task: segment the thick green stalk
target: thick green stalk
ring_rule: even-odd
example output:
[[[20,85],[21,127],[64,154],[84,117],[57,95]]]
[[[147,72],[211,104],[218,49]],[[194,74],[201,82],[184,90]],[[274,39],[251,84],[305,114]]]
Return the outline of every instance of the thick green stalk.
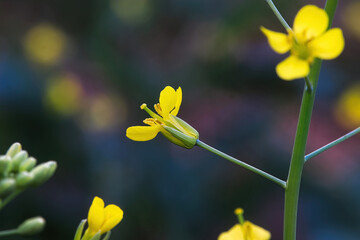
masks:
[[[296,240],[296,229],[299,193],[302,173],[304,162],[305,151],[311,118],[320,71],[322,60],[316,59],[313,64],[309,75],[309,79],[313,87],[313,91],[311,92],[304,90],[300,111],[298,123],[290,166],[285,194],[284,234],[283,239],[286,240]],[[337,0],[328,0],[325,9],[329,16],[331,23],[337,4]]]
[[[199,140],[197,140],[196,144],[201,147],[221,157],[247,169],[270,180],[284,188],[286,187],[286,183],[282,180],[272,175],[254,167],[246,163],[241,161],[222,152],[206,144]]]
[[[336,145],[353,136],[359,133],[360,133],[360,127],[358,127],[358,128],[350,132],[339,138],[324,146],[314,151],[309,154],[306,155],[304,160],[305,162],[321,153],[326,150]]]

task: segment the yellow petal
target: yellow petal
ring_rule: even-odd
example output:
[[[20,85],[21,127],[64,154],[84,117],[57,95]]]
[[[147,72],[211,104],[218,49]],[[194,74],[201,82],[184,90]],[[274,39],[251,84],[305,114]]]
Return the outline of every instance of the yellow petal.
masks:
[[[105,207],[105,221],[102,227],[101,228],[101,232],[102,234],[107,232],[112,229],[122,220],[123,216],[123,212],[118,206],[111,204]]]
[[[104,203],[102,199],[98,197],[95,197],[93,200],[92,204],[90,207],[88,214],[88,223],[90,231],[91,232],[95,233],[100,230],[100,228],[102,225],[104,221],[105,217],[104,207]]]
[[[322,9],[316,6],[312,5],[307,5],[300,9],[295,18],[294,23],[294,29],[295,34],[299,41],[303,42],[311,39],[315,37],[319,36],[325,32],[327,28],[329,23],[329,19],[327,13]]]
[[[176,91],[176,102],[174,110],[170,113],[175,116],[178,114],[180,107],[180,106],[182,102],[182,90],[180,86]]]
[[[243,226],[243,230],[244,230],[247,237],[247,239],[256,240],[268,240],[272,237],[271,236],[270,232],[248,221],[246,221]]]
[[[161,117],[166,118],[167,118],[170,112],[174,109],[177,102],[177,95],[175,91],[172,87],[168,86],[161,91],[159,101],[163,116]]]
[[[284,80],[293,80],[299,78],[306,77],[309,73],[310,69],[308,61],[302,60],[292,55],[287,58],[278,64],[276,68],[276,73],[277,71],[278,76]]]
[[[335,58],[340,55],[343,50],[345,45],[342,30],[338,28],[333,28],[321,36],[309,42],[308,46],[313,56],[318,57],[322,59],[331,59]]]
[[[272,31],[267,29],[263,27],[260,27],[261,31],[264,33],[268,40],[269,44],[274,51],[280,54],[281,54],[285,53],[289,51],[291,47],[291,42],[290,42],[288,37],[286,34]]]
[[[240,224],[236,224],[236,225],[232,227],[229,231],[221,233],[218,238],[218,240],[244,240],[244,234],[242,226]]]
[[[157,125],[155,126],[137,126],[129,127],[126,131],[126,136],[130,139],[131,139],[135,141],[147,141],[152,139],[155,138],[158,133],[161,129],[161,126]]]

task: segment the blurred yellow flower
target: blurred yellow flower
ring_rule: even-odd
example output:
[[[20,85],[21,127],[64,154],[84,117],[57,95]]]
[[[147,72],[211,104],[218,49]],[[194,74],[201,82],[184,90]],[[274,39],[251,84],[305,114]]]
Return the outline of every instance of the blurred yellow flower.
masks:
[[[81,106],[81,101],[83,93],[82,87],[78,81],[76,77],[70,74],[66,73],[67,74],[60,75],[49,79],[48,85],[46,89],[45,98],[45,103],[51,108],[58,113],[64,115],[69,115],[73,114],[78,111]]]
[[[111,230],[122,220],[123,216],[123,212],[118,206],[111,204],[104,207],[104,202],[100,197],[95,197],[89,210],[87,219],[88,223],[88,228],[85,233],[83,239],[91,239],[91,237],[98,233],[103,234]]]
[[[168,139],[172,142],[180,146],[187,148],[192,148],[195,144],[199,136],[198,132],[188,124],[176,116],[178,113],[182,100],[182,91],[180,87],[175,91],[172,87],[168,86],[161,91],[159,99],[159,103],[154,105],[157,114],[153,112],[144,104],[141,105],[141,109],[146,111],[153,118],[146,118],[143,122],[150,126],[137,126],[129,127],[126,132],[127,137],[135,141],[147,141],[156,137],[159,132],[160,132]]]
[[[325,10],[313,5],[307,5],[300,9],[295,18],[293,26],[293,31],[289,30],[288,35],[282,33],[271,31],[261,26],[261,31],[265,34],[272,49],[279,54],[283,54],[290,51],[290,56],[278,64],[276,68],[276,71],[279,77],[285,80],[290,80],[305,77],[309,74],[310,69],[310,65],[314,60],[314,58],[327,59],[333,59],[340,55],[344,48],[344,37],[341,29],[335,28],[328,30],[329,18]]]
[[[360,9],[360,3],[359,1],[355,1],[347,4],[342,13],[343,19],[343,21],[347,29],[356,37],[360,40],[360,13],[359,15]]]
[[[24,40],[24,45],[26,53],[29,59],[39,64],[47,65],[51,65],[57,63],[61,58],[64,52],[66,44],[66,38],[63,32],[52,25],[48,23],[42,23],[30,29],[27,33]]]
[[[140,24],[145,22],[149,19],[151,11],[151,1],[147,0],[111,0],[110,3],[111,3],[111,7],[114,12],[118,18],[126,23],[131,24]]]
[[[342,93],[338,100],[336,104],[335,111],[335,116],[339,123],[344,127],[350,129],[352,129],[360,126],[360,84],[356,84],[351,86]]]
[[[248,221],[245,221],[243,225],[238,224],[234,225],[231,229],[226,232],[224,232],[219,235],[218,240],[268,240],[272,237],[271,236],[270,232]]]

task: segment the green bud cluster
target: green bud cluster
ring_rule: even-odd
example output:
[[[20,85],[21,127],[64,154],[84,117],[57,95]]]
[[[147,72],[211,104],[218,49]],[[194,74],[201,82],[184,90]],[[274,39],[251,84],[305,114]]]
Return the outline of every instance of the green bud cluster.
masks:
[[[56,161],[50,161],[40,164],[36,166],[37,161],[35,158],[28,155],[27,151],[23,150],[19,143],[14,143],[8,150],[5,155],[0,155],[0,206],[1,204],[1,200],[5,198],[15,191],[23,190],[29,187],[34,187],[42,184],[52,177],[56,169],[57,165]]]

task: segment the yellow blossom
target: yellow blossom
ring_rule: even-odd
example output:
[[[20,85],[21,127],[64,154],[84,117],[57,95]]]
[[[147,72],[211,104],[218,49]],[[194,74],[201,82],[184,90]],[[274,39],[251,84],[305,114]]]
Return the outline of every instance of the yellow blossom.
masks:
[[[218,240],[268,240],[272,237],[271,236],[270,232],[248,221],[244,221],[246,222],[242,225],[238,224],[235,225],[229,230],[220,234],[218,238]]]
[[[169,86],[167,86],[160,92],[159,103],[154,105],[157,114],[151,111],[146,104],[141,104],[141,109],[146,111],[152,118],[146,118],[143,122],[150,126],[137,126],[129,127],[126,132],[127,137],[135,141],[147,141],[156,137],[159,132],[160,132],[168,139],[172,142],[180,146],[187,148],[192,148],[195,144],[199,136],[198,132],[184,121],[176,116],[178,114],[182,100],[182,91],[180,87],[176,90]]]
[[[327,30],[329,25],[329,18],[325,10],[313,5],[307,5],[300,9],[295,18],[292,30],[289,30],[287,35],[283,33],[275,32],[262,27],[261,26],[261,31],[265,34],[272,49],[279,54],[283,54],[289,51],[291,55],[277,65],[276,70],[279,77],[285,80],[290,80],[305,77],[309,74],[310,66],[315,58],[326,59],[333,59],[340,55],[344,48],[344,39],[342,30],[338,28],[334,28]]]
[[[123,212],[118,206],[111,204],[104,207],[104,202],[100,197],[95,197],[89,210],[87,219],[88,223],[88,228],[85,233],[83,239],[91,239],[94,235],[98,233],[103,234],[111,230],[122,220],[123,216]]]

